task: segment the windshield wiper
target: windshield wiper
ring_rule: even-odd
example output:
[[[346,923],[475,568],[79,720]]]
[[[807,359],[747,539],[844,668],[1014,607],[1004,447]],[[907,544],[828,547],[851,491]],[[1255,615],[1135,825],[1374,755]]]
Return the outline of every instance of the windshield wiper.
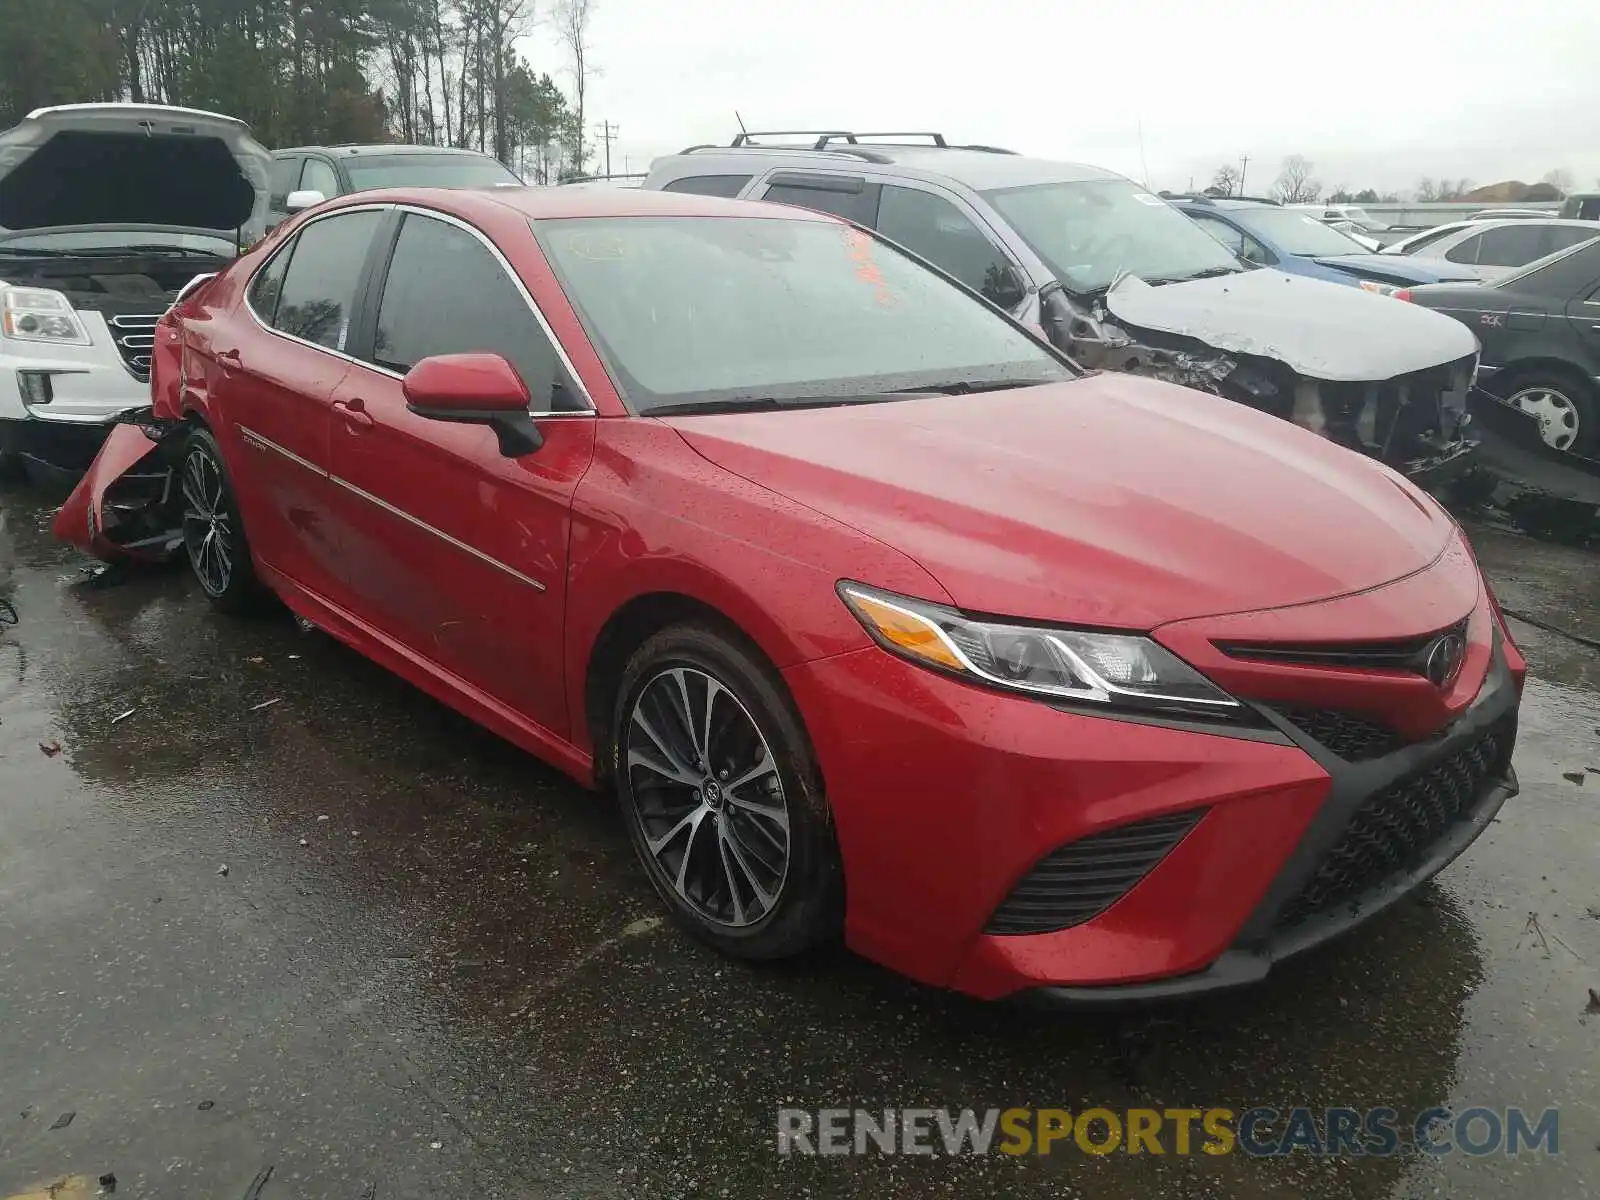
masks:
[[[58,249],[38,248],[10,248],[0,243],[0,257],[39,258],[75,257],[79,252]]]
[[[1052,382],[1062,382],[1066,381],[1005,379],[999,380],[957,381],[945,384],[922,385],[901,390],[893,394],[904,396],[920,394],[963,395],[1002,390],[1042,386]]]
[[[745,397],[717,400],[693,400],[656,405],[643,410],[640,415],[647,416],[689,415],[764,411],[842,406],[863,403],[881,403],[904,400],[919,392],[927,393],[933,389],[914,389],[906,392],[871,393],[824,396],[776,397],[771,396]]]
[[[1204,269],[1190,274],[1168,276],[1138,277],[1151,286],[1160,286],[1234,274],[1243,272],[1242,268],[1219,266]]]

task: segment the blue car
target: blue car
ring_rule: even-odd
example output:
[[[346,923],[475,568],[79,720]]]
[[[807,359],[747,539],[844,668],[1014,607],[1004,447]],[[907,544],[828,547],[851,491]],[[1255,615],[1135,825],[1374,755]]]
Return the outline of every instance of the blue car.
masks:
[[[1374,254],[1342,232],[1304,212],[1269,201],[1186,196],[1167,199],[1244,261],[1291,273],[1386,293],[1413,285],[1444,282],[1478,282],[1482,277],[1474,266],[1432,260],[1422,261],[1401,256]]]

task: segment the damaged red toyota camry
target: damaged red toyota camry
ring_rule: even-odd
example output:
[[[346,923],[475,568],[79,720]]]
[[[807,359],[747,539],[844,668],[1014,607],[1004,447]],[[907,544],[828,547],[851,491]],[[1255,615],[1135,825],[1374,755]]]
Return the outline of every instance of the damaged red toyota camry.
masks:
[[[205,592],[230,611],[269,591],[309,621],[584,783],[614,793],[649,882],[688,930],[731,955],[770,960],[834,938],[909,976],[980,996],[1091,1002],[1197,993],[1259,980],[1277,961],[1355,926],[1437,872],[1477,836],[1516,786],[1510,762],[1525,666],[1459,528],[1432,499],[1379,463],[1231,401],[1131,375],[1087,374],[998,309],[869,232],[799,209],[623,189],[367,193],[310,210],[184,296],[157,327],[151,414],[117,432],[59,519],[58,535],[110,557],[184,549]]]

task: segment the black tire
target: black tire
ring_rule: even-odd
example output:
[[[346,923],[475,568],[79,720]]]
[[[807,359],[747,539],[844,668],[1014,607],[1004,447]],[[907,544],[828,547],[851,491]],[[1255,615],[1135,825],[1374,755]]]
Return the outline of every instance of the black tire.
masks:
[[[178,483],[183,513],[184,542],[193,572],[214,608],[234,615],[255,609],[266,592],[254,571],[250,551],[231,480],[218,443],[210,431],[199,427],[188,437],[178,469]]]
[[[1600,454],[1600,398],[1594,385],[1577,373],[1545,368],[1533,368],[1526,370],[1514,370],[1500,388],[1507,402],[1519,407],[1517,397],[1543,392],[1553,394],[1559,401],[1546,412],[1547,419],[1541,422],[1541,435],[1546,443],[1579,455],[1593,457]],[[1558,445],[1564,438],[1550,420],[1576,425],[1570,432],[1570,444]],[[1536,401],[1539,408],[1547,407]]]
[[[800,717],[775,671],[737,638],[707,626],[686,623],[657,633],[637,648],[624,671],[613,719],[611,775],[633,846],[651,882],[679,923],[698,939],[731,956],[755,961],[788,957],[838,937],[842,925],[844,882],[832,821],[813,754]],[[701,679],[711,679],[726,695],[716,694],[702,735],[691,734],[667,707],[678,684],[693,726],[706,716]],[[705,788],[671,779],[635,760],[638,749],[668,769],[692,768],[706,784],[727,783],[712,812]],[[677,814],[704,808],[700,820],[674,841],[662,833],[684,823]],[[645,724],[657,723],[677,759],[659,752],[660,743],[634,719],[639,705]],[[774,892],[772,886],[780,833],[784,833],[785,868]],[[713,877],[721,866],[724,891],[694,881]],[[701,743],[712,747],[699,767],[692,760]],[[773,814],[781,807],[787,821],[786,834]],[[771,769],[762,770],[762,744],[770,755]],[[757,914],[764,893],[771,901]]]

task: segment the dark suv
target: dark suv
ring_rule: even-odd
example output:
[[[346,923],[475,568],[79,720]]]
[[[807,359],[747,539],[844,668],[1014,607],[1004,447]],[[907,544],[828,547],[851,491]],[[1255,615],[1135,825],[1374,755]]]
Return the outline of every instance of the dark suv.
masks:
[[[488,155],[471,150],[400,144],[310,146],[274,150],[270,177],[269,228],[294,212],[347,193],[399,186],[475,187],[494,186],[523,186],[523,181],[500,161]]]

